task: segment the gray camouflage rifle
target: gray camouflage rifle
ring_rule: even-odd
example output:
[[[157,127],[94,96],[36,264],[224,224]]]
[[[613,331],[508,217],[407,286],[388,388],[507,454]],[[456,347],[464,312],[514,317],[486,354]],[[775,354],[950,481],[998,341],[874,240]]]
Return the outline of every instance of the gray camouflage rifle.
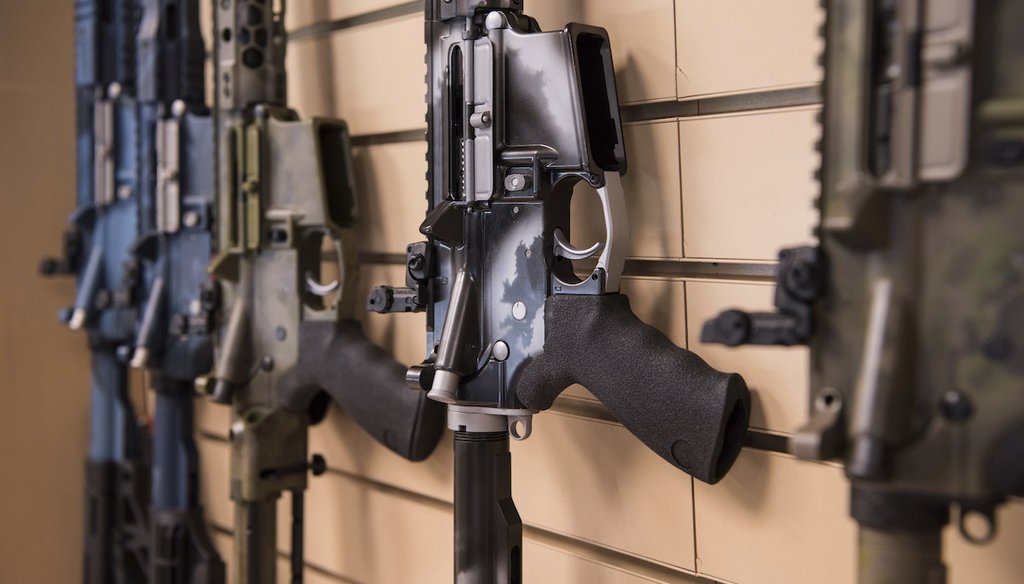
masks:
[[[420,231],[430,240],[408,246],[407,288],[379,287],[369,296],[367,309],[379,312],[427,311],[427,360],[409,371],[409,382],[448,407],[448,427],[455,431],[455,570],[458,583],[521,582],[522,526],[511,496],[509,438],[526,439],[533,414],[549,408],[560,393],[575,382],[586,386],[630,431],[671,464],[711,484],[725,476],[740,450],[749,415],[749,393],[741,377],[715,371],[697,356],[678,347],[631,312],[627,296],[618,293],[629,231],[621,176],[627,167],[609,39],[604,29],[574,23],[556,32],[542,32],[536,21],[524,14],[521,0],[426,0],[428,143],[428,213]],[[570,198],[578,183],[590,184],[603,204],[606,241],[584,250],[570,244]]]
[[[842,459],[851,484],[851,513],[860,525],[859,575],[861,583],[942,583],[946,578],[941,553],[941,532],[955,506],[961,533],[972,542],[986,542],[996,534],[995,509],[1009,497],[1024,495],[1024,232],[1024,57],[1024,5],[1016,0],[826,1],[827,10],[819,246],[782,252],[775,313],[726,312],[704,325],[703,340],[728,344],[809,344],[811,351],[811,420],[793,436],[789,447],[797,457],[814,460]]]
[[[333,400],[378,441],[408,460],[422,460],[434,449],[443,429],[443,409],[404,386],[404,369],[366,339],[354,317],[353,289],[357,282],[353,234],[356,212],[348,130],[343,121],[317,118],[303,123],[286,105],[284,2],[240,0],[215,3],[216,127],[218,134],[217,254],[210,267],[220,292],[215,368],[209,387],[216,402],[232,404],[232,497],[236,504],[235,558],[236,582],[250,584],[276,583],[276,502],[283,491],[292,491],[293,517],[292,582],[302,581],[302,495],[310,468],[316,475],[326,471],[322,456],[307,462],[307,427],[323,418],[328,403]],[[321,282],[322,251],[328,241],[338,262],[338,280],[328,283]]]

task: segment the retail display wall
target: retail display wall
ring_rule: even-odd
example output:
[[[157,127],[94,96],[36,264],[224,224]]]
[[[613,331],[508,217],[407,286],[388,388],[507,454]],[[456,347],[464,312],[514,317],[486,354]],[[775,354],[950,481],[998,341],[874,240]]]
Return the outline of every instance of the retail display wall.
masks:
[[[807,350],[760,348],[729,349],[699,343],[700,325],[719,311],[735,306],[770,309],[774,290],[767,272],[781,247],[814,241],[817,154],[822,13],[816,0],[526,0],[526,10],[548,30],[573,20],[606,27],[610,31],[626,127],[629,170],[624,183],[630,211],[630,258],[664,263],[642,262],[624,286],[639,316],[717,367],[743,374],[754,392],[752,424],[756,448],[745,449],[728,478],[712,488],[673,469],[619,425],[583,388],[573,388],[536,419],[532,438],[512,445],[513,493],[524,522],[524,580],[529,583],[632,584],[718,581],[739,584],[854,583],[856,524],[848,518],[848,488],[840,466],[798,461],[783,452],[783,439],[805,421],[808,404]],[[71,582],[74,578],[19,579],[26,549],[52,559],[46,570],[71,572],[79,557],[81,460],[88,414],[85,342],[57,326],[52,315],[71,296],[71,284],[37,279],[31,269],[57,238],[62,214],[71,209],[73,181],[72,20],[70,0],[0,3],[3,119],[27,145],[2,142],[0,214],[3,270],[0,353],[4,398],[21,400],[4,414],[2,444],[39,471],[6,468],[0,489],[5,511],[0,527],[0,582]],[[305,32],[289,43],[289,101],[303,116],[326,115],[344,118],[353,132],[360,198],[361,294],[380,283],[403,284],[405,246],[416,239],[425,208],[423,23],[420,3],[383,0],[294,0],[289,3],[288,30]],[[410,465],[373,441],[336,409],[311,434],[311,451],[325,455],[330,472],[311,481],[306,497],[306,581],[313,584],[451,583],[452,579],[451,436],[426,462]],[[1000,509],[1000,537],[989,547],[970,546],[949,529],[946,544],[952,584],[1017,582],[1024,571],[1024,505],[1016,503]],[[203,499],[221,555],[229,560],[234,517],[229,496],[229,408],[201,401],[198,405]],[[424,357],[423,315],[363,315],[369,335],[407,365]],[[591,229],[594,209],[581,197],[575,242],[601,237]],[[8,96],[41,115],[51,113],[42,132],[8,110]],[[287,528],[279,531],[283,583],[289,545]],[[279,506],[281,526],[290,524],[287,496]],[[33,55],[34,64],[11,62],[18,53]],[[38,165],[17,164],[32,154]]]

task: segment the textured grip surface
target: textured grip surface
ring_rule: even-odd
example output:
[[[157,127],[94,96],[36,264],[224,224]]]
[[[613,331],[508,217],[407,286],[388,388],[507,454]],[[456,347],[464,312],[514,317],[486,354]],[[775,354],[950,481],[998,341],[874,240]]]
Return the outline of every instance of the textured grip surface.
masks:
[[[304,322],[300,330],[300,357],[297,365],[282,378],[279,388],[281,401],[287,406],[299,410],[306,409],[319,392],[325,392],[374,438],[401,456],[414,461],[423,460],[433,451],[443,431],[445,412],[443,405],[427,399],[425,392],[411,390],[405,383],[405,368],[366,338],[359,323],[354,321],[336,322]]]
[[[524,405],[535,410],[546,410],[564,389],[575,382],[585,386],[613,413],[624,426],[667,461],[702,481],[714,484],[726,474],[740,451],[749,420],[750,398],[745,382],[739,375],[722,373],[712,368],[698,356],[675,345],[658,330],[640,321],[632,312],[627,297],[619,293],[597,296],[554,295],[548,298],[545,308],[545,325],[547,332],[543,353],[525,366],[516,382],[517,395]]]

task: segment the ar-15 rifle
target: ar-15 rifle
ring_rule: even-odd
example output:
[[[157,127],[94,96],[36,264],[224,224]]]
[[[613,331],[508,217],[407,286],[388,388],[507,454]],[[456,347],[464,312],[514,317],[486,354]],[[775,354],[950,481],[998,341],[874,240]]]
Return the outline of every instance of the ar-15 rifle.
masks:
[[[428,215],[420,230],[430,241],[409,246],[407,288],[378,287],[368,300],[368,309],[379,312],[428,311],[427,361],[409,371],[409,380],[448,407],[448,426],[455,431],[455,569],[457,582],[520,583],[522,524],[511,498],[509,438],[526,439],[533,413],[549,408],[559,393],[575,382],[591,390],[631,432],[673,465],[711,484],[725,475],[738,454],[748,423],[749,393],[741,377],[712,370],[702,359],[672,344],[662,333],[638,320],[619,288],[627,241],[626,204],[620,177],[627,167],[609,39],[605,30],[573,23],[558,32],[541,32],[536,21],[522,13],[522,0],[427,0]],[[570,199],[575,185],[582,181],[597,189],[604,211],[607,239],[604,245],[578,250],[569,243]],[[578,278],[571,261],[596,257],[597,267]]]
[[[143,0],[138,42],[138,73],[141,233],[134,252],[145,269],[143,282],[147,290],[131,365],[148,368],[156,395],[152,441],[152,484],[150,513],[149,582],[153,584],[223,584],[226,570],[206,531],[198,498],[198,455],[194,437],[193,408],[195,378],[211,370],[213,357],[210,316],[212,290],[206,273],[212,242],[214,190],[213,163],[213,123],[205,104],[205,47],[201,34],[198,0]]]
[[[302,581],[301,510],[307,470],[325,471],[323,458],[307,463],[307,426],[323,417],[328,396],[385,446],[409,460],[422,460],[433,450],[443,430],[443,409],[403,385],[404,369],[366,339],[354,317],[352,291],[357,281],[352,238],[356,203],[348,131],[343,121],[323,119],[302,122],[285,105],[285,35],[282,23],[284,5],[275,13],[272,1],[241,0],[216,4],[216,128],[219,133],[217,222],[219,254],[210,266],[222,292],[220,332],[212,391],[214,401],[232,404],[232,496],[236,504],[235,563],[239,583],[276,583],[276,502],[282,491],[291,491],[296,521],[293,527],[293,582]],[[329,285],[321,282],[321,247],[329,238],[338,259],[339,279]]]
[[[77,184],[76,208],[71,217],[72,230],[64,235],[64,258],[44,260],[40,269],[45,275],[77,274],[76,302],[60,316],[73,330],[86,330],[92,355],[89,452],[86,467],[84,582],[91,584],[146,582],[147,540],[145,521],[149,473],[146,460],[146,433],[136,419],[128,394],[126,362],[133,342],[139,296],[140,269],[130,250],[138,235],[139,210],[137,108],[135,97],[135,44],[137,25],[137,0],[75,0],[76,44]]]
[[[811,421],[791,438],[790,449],[799,457],[813,460],[842,459],[852,487],[851,514],[860,524],[859,581],[866,583],[944,583],[940,536],[954,504],[959,507],[959,529],[970,541],[986,541],[995,535],[994,509],[1009,496],[1024,496],[1024,252],[1024,89],[1019,35],[1024,5],[1010,0],[983,2],[943,0],[828,0],[827,7],[820,246],[783,251],[774,315],[728,311],[705,325],[703,340],[728,344],[809,344],[812,352]],[[971,515],[987,519],[979,531],[968,527]]]

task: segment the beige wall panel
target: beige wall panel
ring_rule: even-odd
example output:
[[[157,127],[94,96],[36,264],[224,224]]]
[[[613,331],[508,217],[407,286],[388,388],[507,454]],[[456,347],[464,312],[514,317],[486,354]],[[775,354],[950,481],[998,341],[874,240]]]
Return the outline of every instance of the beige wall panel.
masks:
[[[669,280],[628,278],[621,281],[621,291],[629,297],[632,310],[642,321],[660,330],[676,345],[686,349],[687,343],[687,329],[686,322],[687,310],[685,286],[683,282]],[[593,400],[597,399],[580,385],[575,385],[564,391],[565,395]]]
[[[945,559],[949,570],[949,584],[971,584],[977,582],[988,584],[1018,584],[1024,576],[1024,557],[1021,553],[1021,545],[1024,541],[1024,503],[1015,501],[999,509],[997,514],[998,532],[995,540],[991,544],[980,546],[970,544],[960,536],[959,531],[953,526],[948,527],[944,534]]]
[[[368,434],[350,417],[346,415],[338,408],[332,407],[329,416],[319,425],[313,428],[310,437],[310,452],[323,454],[331,468],[365,477],[371,480],[391,485],[440,500],[451,501],[453,492],[452,435],[446,432],[436,449],[426,461],[411,462],[387,449]]]
[[[4,138],[0,143],[0,271],[5,276],[0,292],[0,393],[3,397],[0,454],[3,469],[0,481],[0,583],[55,583],[80,581],[85,456],[88,443],[89,362],[84,333],[70,331],[57,321],[58,310],[74,302],[73,278],[43,279],[37,272],[41,257],[61,252],[61,236],[75,201],[75,149],[74,62],[72,52],[73,2],[0,2],[0,105],[0,125]]]
[[[307,567],[304,572],[303,581],[304,584],[348,584],[346,580],[318,571],[315,568]],[[294,584],[290,576],[290,562],[285,558],[280,558],[278,565],[278,584]]]
[[[676,0],[676,12],[679,97],[772,88],[781,86],[819,82],[822,74],[816,58],[824,46],[817,34],[824,17],[817,0],[789,0],[785,2],[765,2],[761,0]]]
[[[230,427],[230,422],[231,410],[230,406],[214,403],[210,398],[203,396],[195,398],[195,418],[194,423],[199,433],[207,433],[226,438]]]
[[[333,59],[329,40],[325,38],[314,38],[289,43],[286,56],[286,62],[288,86],[288,105],[299,113],[302,119],[308,119],[312,117],[333,117],[338,116],[332,68]]]
[[[813,147],[820,133],[815,119],[817,108],[802,108],[780,112],[724,116],[682,120],[680,124],[685,252],[688,257],[755,260],[776,259],[779,248],[810,242],[816,215],[813,205],[819,191],[814,175],[820,159]]]
[[[230,493],[231,470],[230,465],[230,445],[225,441],[197,437],[197,444],[200,460],[200,473],[201,479],[199,492],[200,500],[204,507],[207,521],[222,528],[233,529],[234,525],[234,508]]]
[[[653,582],[666,582],[679,583],[690,582],[699,583],[698,579],[681,574],[675,575],[669,580],[657,580],[642,576],[634,575],[602,562],[598,559],[570,554],[559,549],[535,542],[528,539],[524,543],[524,552],[523,581],[529,583],[588,584],[649,584]]]
[[[628,206],[629,242],[626,252],[629,257],[670,258],[682,257],[682,242],[678,131],[677,122],[626,125],[624,136],[628,150],[628,170],[623,179],[623,187]],[[584,248],[605,238],[605,227],[599,199],[595,190],[579,182],[573,201],[570,239],[575,246]]]
[[[315,1],[327,4],[330,19],[335,20],[355,16],[405,3],[406,0],[315,0]]]
[[[686,286],[690,347],[718,370],[741,373],[753,393],[751,419],[751,427],[786,433],[792,433],[807,421],[809,402],[809,350],[804,347],[760,347],[750,346],[732,348],[721,345],[700,343],[700,335],[704,323],[724,310],[735,308],[769,311],[773,309],[774,286],[751,284],[688,282]]]
[[[631,236],[627,254],[632,257],[674,258],[682,256],[681,193],[678,133],[678,124],[674,122],[630,125],[624,128],[624,137],[628,150],[627,158],[629,167],[623,179],[623,186],[628,206],[628,213]]]
[[[410,243],[426,239],[418,232],[426,214],[426,141],[416,141],[374,146],[354,149],[353,156],[358,194],[359,225],[357,229],[360,251],[371,252],[405,253]],[[403,279],[398,284],[405,285]]]
[[[330,4],[338,0],[303,0],[288,2],[285,15],[285,25],[287,31],[291,31],[297,28],[305,26],[327,19],[330,13]]]
[[[528,440],[512,444],[513,494],[524,523],[683,568],[693,569],[691,479],[652,452],[620,425],[581,419],[554,413],[535,416],[533,434]]]
[[[425,72],[422,16],[412,15],[335,32],[330,37],[333,78],[334,85],[330,101],[336,104],[335,114],[346,120],[353,135],[407,130],[425,127],[424,77]]]
[[[306,562],[362,584],[413,582],[420,584],[452,582],[453,522],[450,509],[446,505],[421,498],[417,499],[389,489],[383,489],[334,472],[312,479],[306,494]],[[287,495],[278,506],[278,522],[280,526],[290,525],[290,511]],[[288,550],[290,543],[288,529],[278,529],[279,549]]]
[[[234,540],[231,535],[219,531],[213,533],[212,538],[214,546],[226,564],[226,572],[227,582],[233,582],[234,568],[232,555],[233,551]],[[346,581],[307,565],[303,575],[304,584],[351,584]],[[292,584],[290,573],[290,560],[282,554],[277,561],[277,584]]]
[[[627,103],[676,98],[675,64],[675,32],[673,28],[673,0],[631,0],[627,3],[620,0],[564,0],[554,1],[532,0],[526,2],[525,9],[528,14],[537,18],[544,30],[558,30],[571,21],[607,28],[611,40],[620,102]]]
[[[847,515],[849,499],[847,481],[838,467],[799,461],[785,455],[747,450],[740,455],[730,474],[718,485],[710,486],[695,480],[695,503],[698,573],[735,583],[768,584],[852,584],[855,579],[855,525]]]

